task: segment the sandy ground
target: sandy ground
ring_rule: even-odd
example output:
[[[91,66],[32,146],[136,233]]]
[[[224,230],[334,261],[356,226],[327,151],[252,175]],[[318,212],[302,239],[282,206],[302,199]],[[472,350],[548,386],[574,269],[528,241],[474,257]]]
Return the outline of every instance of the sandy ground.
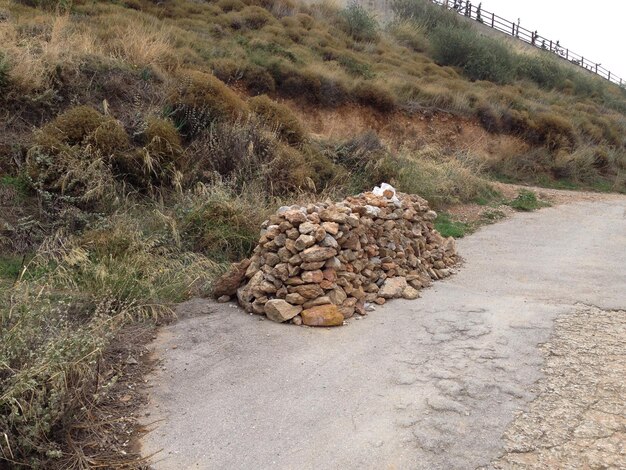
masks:
[[[163,329],[154,347],[163,364],[150,378],[151,398],[145,422],[157,422],[143,440],[144,455],[152,454],[155,469],[270,469],[346,469],[626,468],[624,441],[626,407],[623,382],[626,351],[626,207],[625,197],[595,195],[527,214],[518,214],[459,241],[458,245],[465,262],[458,274],[427,289],[417,301],[394,301],[338,329],[317,329],[278,324],[245,314],[233,305],[197,299],[180,307],[181,321]]]

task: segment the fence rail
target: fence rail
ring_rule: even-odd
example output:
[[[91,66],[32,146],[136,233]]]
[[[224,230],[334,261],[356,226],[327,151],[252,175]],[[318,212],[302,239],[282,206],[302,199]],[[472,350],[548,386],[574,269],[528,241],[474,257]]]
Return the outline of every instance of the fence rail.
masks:
[[[555,54],[562,59],[567,61],[601,77],[621,87],[626,87],[626,81],[616,75],[609,70],[603,67],[600,63],[596,63],[562,46],[559,41],[554,41],[538,34],[536,30],[532,31],[520,26],[519,21],[516,23],[501,17],[492,12],[484,10],[481,5],[472,5],[471,1],[455,0],[430,0],[434,3],[491,28],[516,38],[530,45]]]

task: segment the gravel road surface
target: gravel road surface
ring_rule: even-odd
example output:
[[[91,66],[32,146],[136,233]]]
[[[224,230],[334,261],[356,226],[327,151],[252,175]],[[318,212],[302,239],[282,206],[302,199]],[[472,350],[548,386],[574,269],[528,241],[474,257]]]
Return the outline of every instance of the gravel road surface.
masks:
[[[153,455],[155,469],[459,469],[498,468],[626,468],[626,402],[622,371],[626,368],[626,197],[606,196],[517,215],[459,241],[458,248],[465,261],[458,274],[423,291],[420,300],[394,300],[360,320],[351,319],[344,328],[316,329],[275,323],[248,315],[232,305],[197,299],[180,306],[181,321],[163,329],[153,348],[163,362],[150,379],[150,404],[145,423],[157,421],[142,441],[144,455]]]

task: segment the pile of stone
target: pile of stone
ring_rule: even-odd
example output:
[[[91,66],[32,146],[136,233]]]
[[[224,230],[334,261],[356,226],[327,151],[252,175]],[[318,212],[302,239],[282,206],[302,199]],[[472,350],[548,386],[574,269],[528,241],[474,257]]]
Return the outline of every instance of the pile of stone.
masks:
[[[224,301],[235,294],[241,306],[248,312],[265,316],[273,321],[316,326],[338,326],[355,314],[365,315],[367,303],[383,304],[387,299],[396,298],[416,299],[420,290],[435,280],[450,276],[457,261],[454,239],[442,237],[434,228],[435,212],[429,209],[427,201],[418,196],[398,193],[388,184],[371,192],[364,193],[337,203],[329,202],[301,206],[282,207],[262,226],[261,237],[252,257],[236,265],[216,284],[215,293]]]

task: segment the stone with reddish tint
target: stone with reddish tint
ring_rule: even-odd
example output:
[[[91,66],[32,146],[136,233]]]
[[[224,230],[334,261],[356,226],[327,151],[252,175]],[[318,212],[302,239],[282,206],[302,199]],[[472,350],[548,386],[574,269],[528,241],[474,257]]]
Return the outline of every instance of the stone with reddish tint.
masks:
[[[308,248],[300,253],[301,258],[305,262],[317,262],[324,261],[333,257],[337,254],[336,250],[332,248],[313,246],[315,247]]]
[[[328,304],[324,305],[318,306],[303,310],[300,314],[304,325],[322,327],[339,326],[343,325],[344,316],[336,305]]]

